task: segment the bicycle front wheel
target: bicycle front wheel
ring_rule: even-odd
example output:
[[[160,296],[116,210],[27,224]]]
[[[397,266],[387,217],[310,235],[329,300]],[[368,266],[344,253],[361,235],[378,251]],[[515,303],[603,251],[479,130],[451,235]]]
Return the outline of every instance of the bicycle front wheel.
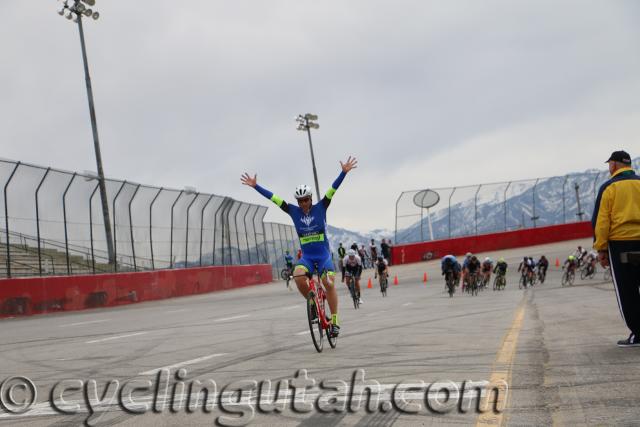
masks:
[[[333,336],[331,332],[331,323],[329,323],[328,327],[325,331],[326,336],[328,341],[331,348],[335,348],[337,344],[337,340],[338,338],[337,336]],[[319,310],[325,318],[329,319],[329,316],[327,316],[326,301],[326,297],[325,299],[324,294],[321,301],[321,309]]]
[[[308,322],[312,339],[314,346],[318,352],[322,352],[323,348],[323,330],[321,322],[319,316],[320,314],[318,309],[313,298],[309,298],[307,301],[307,312]]]
[[[358,309],[359,303],[357,295],[355,289],[355,284],[353,280],[350,280],[348,286],[350,294],[351,295],[355,310],[356,309]]]

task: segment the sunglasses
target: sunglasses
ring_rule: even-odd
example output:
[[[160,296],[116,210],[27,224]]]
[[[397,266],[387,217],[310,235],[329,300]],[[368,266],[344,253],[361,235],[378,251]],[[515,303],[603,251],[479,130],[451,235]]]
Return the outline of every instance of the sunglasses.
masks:
[[[311,202],[311,197],[304,197],[306,198],[302,198],[298,199],[298,203],[301,204],[299,203],[304,203]]]

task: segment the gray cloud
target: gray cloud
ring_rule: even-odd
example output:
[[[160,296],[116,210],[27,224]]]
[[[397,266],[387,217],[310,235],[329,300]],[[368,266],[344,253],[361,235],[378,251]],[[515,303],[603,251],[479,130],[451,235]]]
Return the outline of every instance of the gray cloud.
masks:
[[[321,186],[325,189],[339,172],[338,160],[357,154],[361,165],[344,183],[329,216],[335,226],[362,229],[393,226],[393,204],[402,189],[542,176],[599,166],[609,151],[622,145],[637,156],[640,107],[639,7],[635,1],[510,2],[358,1],[189,2],[189,7],[161,2],[98,1],[101,20],[85,24],[105,168],[107,175],[150,184],[178,187],[194,184],[198,189],[265,204],[265,199],[238,184],[241,171],[257,172],[262,183],[287,198],[296,183],[313,183],[306,136],[295,130],[294,115],[307,112],[319,113],[321,128],[313,134]],[[95,169],[77,28],[56,15],[54,2],[8,0],[0,4],[1,87],[0,132],[4,157],[73,170]],[[270,218],[287,220],[273,209]],[[504,167],[486,163],[493,158]]]

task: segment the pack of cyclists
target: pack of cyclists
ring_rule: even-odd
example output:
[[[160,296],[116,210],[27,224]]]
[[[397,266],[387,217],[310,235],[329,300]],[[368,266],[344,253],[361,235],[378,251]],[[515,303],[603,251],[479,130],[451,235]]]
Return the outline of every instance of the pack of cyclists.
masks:
[[[508,265],[504,258],[499,258],[497,262],[486,256],[482,261],[475,255],[469,252],[465,256],[461,264],[454,255],[448,254],[441,258],[441,275],[445,277],[445,290],[448,290],[447,284],[448,274],[451,274],[456,287],[462,284],[461,291],[470,291],[469,286],[477,282],[478,289],[484,289],[491,283],[492,277],[492,273],[496,275],[493,284],[493,290],[502,290],[506,285],[506,274]],[[520,263],[517,270],[524,277],[529,285],[537,282],[544,283],[549,265],[549,261],[545,255],[541,255],[537,262],[531,257],[525,256]]]

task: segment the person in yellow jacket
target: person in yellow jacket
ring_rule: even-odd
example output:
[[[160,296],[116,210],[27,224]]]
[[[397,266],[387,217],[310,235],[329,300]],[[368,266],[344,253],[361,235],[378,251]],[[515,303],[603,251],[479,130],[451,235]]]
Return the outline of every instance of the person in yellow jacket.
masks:
[[[611,178],[600,187],[596,201],[592,218],[592,225],[594,232],[594,249],[598,251],[598,259],[603,267],[610,265],[619,307],[624,320],[631,333],[627,339],[618,341],[619,347],[640,347],[640,178],[632,168],[631,156],[626,151],[614,151],[607,161]]]

